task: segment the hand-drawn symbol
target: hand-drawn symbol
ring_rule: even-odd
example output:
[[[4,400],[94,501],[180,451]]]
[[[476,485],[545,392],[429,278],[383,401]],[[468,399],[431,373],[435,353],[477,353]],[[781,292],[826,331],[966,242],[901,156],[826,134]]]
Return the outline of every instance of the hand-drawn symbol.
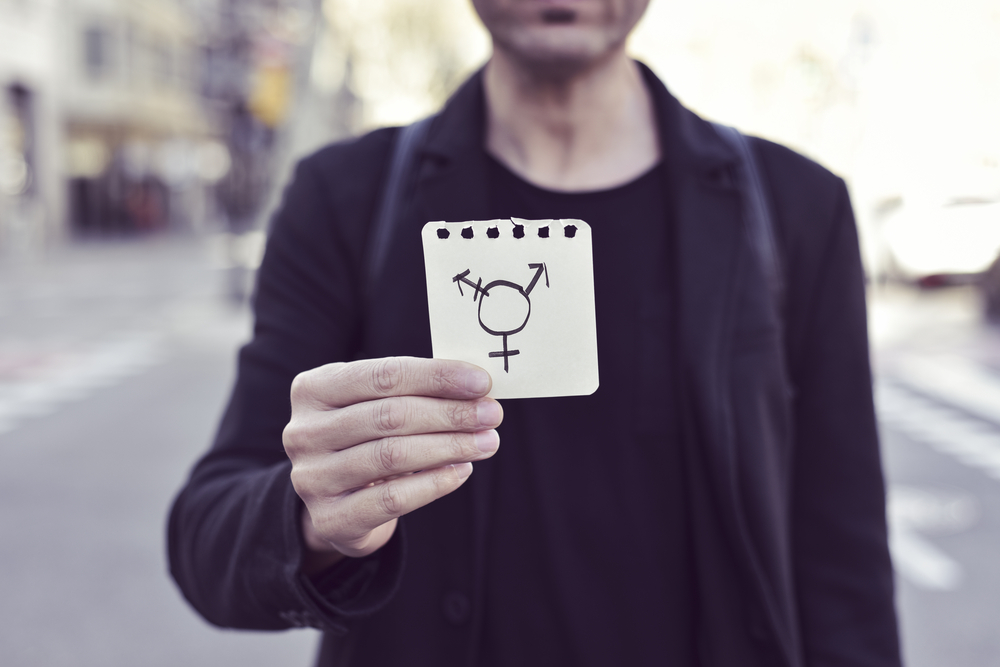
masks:
[[[504,358],[504,372],[509,372],[509,357],[520,354],[520,350],[508,350],[507,337],[524,330],[530,316],[531,308],[529,295],[544,272],[546,287],[550,287],[545,263],[530,263],[527,268],[535,270],[535,274],[526,288],[506,280],[495,280],[483,286],[481,277],[474,283],[468,279],[469,269],[453,277],[452,281],[458,284],[460,295],[464,296],[462,282],[473,288],[473,301],[479,300],[478,317],[480,326],[491,335],[502,336],[503,351],[488,352],[489,358]],[[483,305],[487,300],[490,296],[490,306],[484,310]],[[523,301],[516,297],[523,297]]]

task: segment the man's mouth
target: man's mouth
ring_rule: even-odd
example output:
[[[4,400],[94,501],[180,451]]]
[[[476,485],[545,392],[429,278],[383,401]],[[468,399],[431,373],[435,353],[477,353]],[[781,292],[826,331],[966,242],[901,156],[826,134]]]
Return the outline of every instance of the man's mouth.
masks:
[[[577,13],[574,9],[564,8],[546,8],[541,11],[541,17],[544,24],[569,24],[575,22],[577,17]]]

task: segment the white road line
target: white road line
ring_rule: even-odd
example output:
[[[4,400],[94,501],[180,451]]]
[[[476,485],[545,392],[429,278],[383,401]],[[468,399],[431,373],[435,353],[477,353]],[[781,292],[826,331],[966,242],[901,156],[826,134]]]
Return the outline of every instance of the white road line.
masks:
[[[924,533],[953,533],[963,531],[975,523],[979,514],[977,504],[971,496],[962,492],[897,485],[892,485],[888,491],[889,545],[896,572],[916,586],[927,589],[944,591],[955,590],[963,582],[963,572],[960,564],[945,553],[925,537]]]
[[[957,411],[882,380],[876,386],[876,403],[880,424],[952,456],[965,464],[982,469],[993,477],[1000,479],[1000,468],[992,463],[1000,454],[1000,438],[981,422]],[[962,582],[962,571],[960,565],[919,533],[911,510],[914,506],[898,488],[890,488],[888,512],[889,526],[889,545],[896,573],[917,587],[943,591],[955,590]]]
[[[880,422],[885,426],[911,437],[955,458],[964,464],[981,470],[995,479],[1000,480],[1000,427],[993,427],[954,409],[918,395],[901,387],[883,381],[876,384],[876,403]]]
[[[908,526],[890,523],[889,545],[895,572],[917,586],[927,589],[949,591],[959,587],[963,575],[960,565]]]
[[[63,404],[85,398],[101,388],[111,386],[156,364],[163,360],[162,345],[158,336],[144,333],[135,333],[117,337],[85,353],[43,372],[31,380],[8,382],[0,382],[0,434],[11,431],[27,419],[52,413]]]
[[[928,398],[895,382],[879,381],[875,388],[876,405],[880,424],[929,446],[1000,481],[1000,428],[977,417],[992,419],[990,398],[998,383],[987,372],[965,368],[950,375],[945,372],[936,386],[930,366],[914,365],[898,377],[903,382],[935,398]],[[897,573],[916,586],[932,590],[949,591],[959,587],[963,577],[961,565],[924,537],[923,532],[963,529],[973,520],[974,504],[969,497],[945,497],[917,489],[897,486],[890,488],[888,514],[890,530],[890,548]],[[956,406],[944,405],[936,399],[945,400]],[[978,392],[976,400],[971,398],[970,390]],[[959,389],[963,377],[969,384]]]
[[[893,367],[892,376],[925,394],[962,408],[970,413],[1000,425],[1000,377],[974,362],[956,355],[911,356]]]

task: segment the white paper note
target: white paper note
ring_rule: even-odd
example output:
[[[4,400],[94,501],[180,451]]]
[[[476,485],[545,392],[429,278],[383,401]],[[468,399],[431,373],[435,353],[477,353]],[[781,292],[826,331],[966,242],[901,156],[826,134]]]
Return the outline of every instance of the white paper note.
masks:
[[[591,231],[587,223],[577,220],[531,220],[511,219],[457,223],[430,222],[422,230],[433,354],[435,358],[461,359],[485,368],[494,379],[490,396],[497,398],[518,398],[586,395],[594,393],[599,385]]]

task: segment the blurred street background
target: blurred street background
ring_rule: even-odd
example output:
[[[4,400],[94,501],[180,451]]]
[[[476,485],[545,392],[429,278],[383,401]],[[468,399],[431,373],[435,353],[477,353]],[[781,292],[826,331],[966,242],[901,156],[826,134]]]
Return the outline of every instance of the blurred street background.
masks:
[[[196,457],[208,446],[231,383],[236,349],[250,334],[249,292],[268,221],[295,159],[327,143],[378,126],[408,122],[431,112],[488,56],[490,43],[463,0],[0,0],[0,666],[311,665],[315,632],[245,633],[212,629],[189,610],[167,575],[163,539],[166,508]],[[709,117],[792,146],[842,174],[852,191],[870,284],[870,323],[903,637],[909,666],[1000,666],[1000,333],[1000,193],[1000,4],[984,0],[957,0],[944,9],[926,0],[790,0],[674,2],[654,0],[631,45],[686,105]]]

